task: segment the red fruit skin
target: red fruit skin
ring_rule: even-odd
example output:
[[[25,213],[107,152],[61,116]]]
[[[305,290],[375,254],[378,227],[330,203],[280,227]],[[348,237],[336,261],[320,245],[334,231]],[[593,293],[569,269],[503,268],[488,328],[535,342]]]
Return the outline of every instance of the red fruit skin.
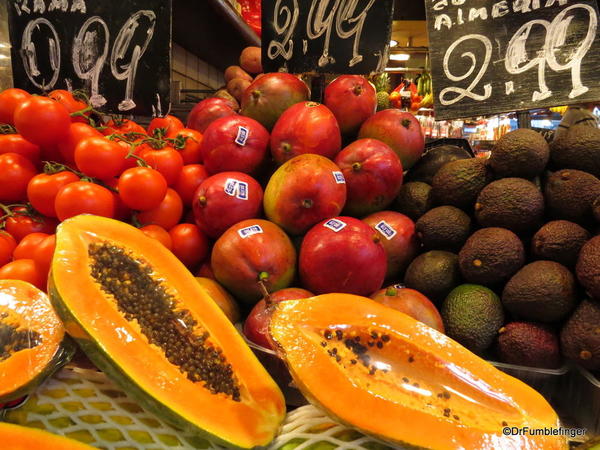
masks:
[[[288,73],[268,73],[259,77],[247,88],[242,97],[241,104],[241,114],[252,118],[256,120],[269,130],[271,130],[279,118],[288,108],[297,103],[309,100],[310,94],[308,86],[296,76]]]
[[[383,210],[392,203],[399,193],[403,182],[403,169],[401,161],[392,149],[382,142],[374,139],[362,139],[352,143],[340,152],[334,161],[340,168],[346,180],[347,188],[347,200],[343,213],[353,216],[362,217],[371,213]]]
[[[5,135],[0,135],[0,154],[11,153],[17,153],[29,159],[34,165],[38,166],[40,163],[40,155],[41,151],[39,146],[31,143],[18,134],[9,134]]]
[[[271,136],[270,146],[273,157],[277,163],[281,164],[298,155],[307,153],[318,154],[333,159],[339,152],[341,148],[341,138],[340,129],[334,115],[326,106],[313,102],[301,102],[290,107],[283,113],[274,126]]]
[[[113,218],[115,214],[115,197],[114,193],[100,185],[96,185],[93,191],[88,188],[91,183],[84,181],[77,181],[63,186],[58,192],[55,198],[55,208],[58,218],[61,222],[71,217],[81,214],[91,214],[109,218]],[[100,203],[97,201],[99,197],[103,200]],[[77,199],[77,204],[73,203],[74,199]]]
[[[180,153],[170,147],[165,147],[161,149],[155,149],[145,146],[139,151],[139,156],[151,167],[161,173],[167,182],[168,186],[174,186],[179,178],[182,169],[184,165],[183,158]]]
[[[210,237],[215,239],[222,235],[228,228],[243,220],[258,218],[261,213],[263,197],[263,191],[259,183],[250,176],[240,172],[222,172],[206,179],[199,187],[194,195],[194,199],[192,203],[195,220],[198,227]],[[238,198],[240,192],[229,195],[226,190],[228,180],[234,180],[248,184],[246,199]]]
[[[100,137],[103,135],[99,131],[87,124],[78,122],[71,123],[66,137],[57,144],[57,147],[63,161],[68,165],[75,168],[75,162],[74,155],[77,144],[88,137]]]
[[[262,347],[269,349],[273,349],[268,337],[268,328],[270,316],[265,299],[263,298],[255,305],[244,322],[243,329],[244,335],[252,342]],[[286,300],[294,300],[312,297],[312,293],[304,289],[298,288],[286,288],[270,294],[269,299],[271,303],[277,303]]]
[[[269,133],[259,122],[247,117],[237,115],[219,119],[213,122],[204,132],[201,148],[202,158],[206,169],[211,174],[228,171],[236,171],[251,174],[255,173],[264,161],[266,156],[269,143]],[[245,140],[239,139],[240,127],[246,128],[247,132]]]
[[[87,176],[106,180],[120,175],[125,169],[125,159],[128,153],[128,149],[116,142],[108,140],[104,137],[90,137],[79,142],[75,148],[74,157],[77,168]]]
[[[365,78],[359,75],[342,75],[331,82],[326,88],[324,94],[324,103],[332,112],[335,116],[339,124],[340,129],[343,135],[349,137],[355,137],[363,123],[376,113],[377,103],[376,91],[373,85]]]
[[[333,219],[345,225],[336,232],[330,228],[332,219],[325,220],[314,227],[306,234],[301,246],[299,261],[300,276],[304,287],[317,294],[334,293],[346,293],[367,296],[380,289],[384,281],[387,268],[386,254],[378,236],[368,225],[358,219],[342,216]]]
[[[29,182],[37,173],[35,166],[30,160],[20,154],[14,153],[5,153],[0,155],[0,162],[4,170],[0,171],[0,202],[5,203],[16,203],[25,199],[27,192],[27,186]]]
[[[125,170],[118,179],[116,185],[119,193],[119,197],[126,207],[143,211],[151,210],[157,208],[165,197],[168,188],[166,178],[157,175],[155,170],[149,167],[137,168],[138,167]],[[146,180],[158,181],[161,188],[150,194],[145,187],[147,184]],[[134,182],[130,182],[133,178]]]
[[[42,233],[51,234],[55,233],[58,223],[57,219],[44,216],[40,216],[33,218],[26,215],[26,209],[23,207],[17,207],[11,210],[15,214],[5,220],[5,231],[12,235],[17,242],[19,242],[27,235],[31,233]]]
[[[14,113],[14,123],[17,130],[25,139],[43,148],[53,148],[68,134],[71,118],[66,108],[58,102],[47,97],[31,96],[26,100],[15,108]],[[50,129],[51,133],[46,132]]]
[[[262,297],[262,291],[259,283],[262,274],[267,276],[263,281],[264,287],[269,291],[274,291],[288,287],[293,282],[296,266],[296,251],[288,236],[276,225],[265,220],[255,219],[242,221],[231,227],[216,241],[211,254],[211,265],[217,281],[233,294],[235,298],[245,303],[254,304]],[[241,231],[260,226],[261,232],[251,233]]]
[[[267,217],[293,235],[299,235],[303,234],[316,224],[324,219],[334,217],[340,214],[346,201],[346,184],[342,182],[337,182],[334,173],[340,171],[338,166],[330,160],[319,155],[305,154],[294,158],[283,165],[273,174],[266,187],[264,201],[264,206]]]
[[[201,264],[198,270],[196,271],[195,276],[198,277],[202,277],[211,279],[215,281],[217,281],[211,266],[210,261],[205,261],[205,262]]]
[[[380,241],[385,250],[388,263],[386,277],[387,279],[403,277],[405,271],[409,264],[419,253],[420,245],[415,230],[415,223],[408,217],[400,213],[392,211],[382,211],[370,215],[362,220],[377,231],[380,236]],[[392,233],[385,233],[379,229],[381,226],[377,227],[383,220],[385,223],[385,227],[390,227]]]
[[[15,88],[10,88],[0,92],[0,123],[4,123],[14,125],[14,113],[17,107],[31,97],[29,93],[21,89]]]
[[[419,123],[415,116],[410,113],[401,111],[397,109],[388,109],[377,113],[364,122],[360,129],[358,138],[372,138],[377,139],[385,143],[393,149],[401,160],[404,170],[410,169],[417,161],[423,153],[425,144],[423,134]]]
[[[59,190],[64,186],[70,183],[80,181],[79,176],[69,171],[63,171],[50,175],[42,173],[32,178],[28,184],[27,190],[28,194],[28,198],[31,204],[37,211],[46,216],[51,217],[57,217],[54,206],[54,202]],[[37,196],[32,195],[34,189],[43,195]]]
[[[209,241],[205,234],[194,224],[189,224],[183,223],[175,226],[169,230],[172,244],[171,251],[183,264],[192,269],[199,265],[209,254]]]
[[[225,99],[216,97],[203,100],[195,105],[188,115],[186,127],[199,131],[200,133],[204,133],[205,131],[212,122],[220,118],[228,116],[232,116],[237,114],[234,110],[234,105]]]
[[[137,218],[142,226],[151,224],[155,224],[160,226],[166,230],[169,230],[179,223],[183,214],[183,204],[179,195],[175,190],[168,188],[165,197],[159,206],[154,209],[141,212],[137,214]]]
[[[177,182],[174,186],[175,191],[180,195],[183,203],[186,207],[191,207],[194,199],[194,195],[198,188],[198,187],[210,176],[202,164],[190,164],[183,167]]]
[[[38,267],[33,259],[20,259],[8,263],[0,268],[0,279],[14,279],[24,281],[29,283],[41,290],[45,292],[46,290],[47,273],[45,273]]]
[[[444,334],[444,328],[442,319],[439,312],[435,306],[426,296],[415,290],[394,285],[376,292],[370,298],[384,305],[406,314],[417,320],[438,331]]]

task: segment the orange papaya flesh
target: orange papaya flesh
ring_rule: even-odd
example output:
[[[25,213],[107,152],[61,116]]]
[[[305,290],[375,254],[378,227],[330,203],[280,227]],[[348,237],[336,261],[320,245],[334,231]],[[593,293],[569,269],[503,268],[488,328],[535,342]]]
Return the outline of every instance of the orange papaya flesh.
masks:
[[[397,444],[436,449],[474,448],[481,449],[514,448],[524,449],[533,448],[556,449],[567,448],[565,438],[558,436],[503,436],[503,427],[551,428],[560,425],[556,413],[541,395],[522,382],[505,374],[446,336],[398,311],[392,310],[369,299],[347,294],[329,294],[307,299],[286,301],[273,305],[269,331],[275,349],[285,361],[296,384],[307,398],[340,421],[364,432]]]
[[[56,247],[49,280],[50,296],[69,333],[93,362],[143,406],[177,427],[235,448],[248,448],[268,444],[273,438],[285,414],[285,405],[282,393],[217,304],[170,251],[132,226],[114,220],[88,215],[81,215],[63,222],[58,228]]]
[[[47,295],[32,285],[23,281],[13,280],[0,280],[0,403],[8,402],[19,398],[35,389],[43,381],[68,361],[74,353],[74,345],[65,338],[65,331],[62,323],[54,311]]]
[[[0,423],[0,441],[3,448],[13,450],[82,450],[93,450],[94,447],[89,446],[83,443],[47,432],[42,430],[6,423]]]

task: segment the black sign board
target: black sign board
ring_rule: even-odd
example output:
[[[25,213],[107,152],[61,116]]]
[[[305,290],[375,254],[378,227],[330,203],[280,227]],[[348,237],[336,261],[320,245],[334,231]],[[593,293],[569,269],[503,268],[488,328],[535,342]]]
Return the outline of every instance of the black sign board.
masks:
[[[293,73],[315,72],[322,73],[366,74],[374,71],[382,71],[387,65],[394,0],[262,0],[262,62],[265,71],[274,72],[282,70]]]
[[[436,115],[438,119],[458,118],[587,102],[600,99],[600,78],[597,73],[600,62],[600,37],[598,33],[598,9],[595,1],[541,0],[426,0],[427,15]]]
[[[46,92],[55,89],[82,89],[90,93],[92,105],[106,112],[127,114],[149,115],[161,108],[168,109],[170,97],[171,0],[8,0],[9,21],[14,85],[30,92]]]

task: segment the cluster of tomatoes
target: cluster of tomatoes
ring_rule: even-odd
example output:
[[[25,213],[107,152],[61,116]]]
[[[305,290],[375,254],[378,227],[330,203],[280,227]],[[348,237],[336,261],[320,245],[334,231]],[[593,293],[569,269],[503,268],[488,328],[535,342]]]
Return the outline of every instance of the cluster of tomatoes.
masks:
[[[21,279],[45,289],[49,267],[54,249],[56,225],[70,217],[86,213],[122,220],[134,224],[147,234],[159,240],[190,268],[197,268],[208,255],[209,241],[194,223],[193,214],[187,214],[195,191],[208,175],[201,162],[202,133],[188,128],[176,117],[168,116],[153,119],[147,130],[131,120],[112,117],[105,120],[81,97],[64,90],[53,91],[47,96],[32,95],[20,89],[9,89],[0,93],[0,165],[0,206],[2,210],[0,240],[0,279]]]

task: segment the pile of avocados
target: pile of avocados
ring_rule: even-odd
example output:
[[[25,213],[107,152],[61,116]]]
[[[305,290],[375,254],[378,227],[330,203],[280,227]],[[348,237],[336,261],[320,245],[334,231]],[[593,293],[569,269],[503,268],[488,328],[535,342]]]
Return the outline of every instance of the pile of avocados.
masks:
[[[521,128],[504,136],[496,144],[489,159],[475,158],[465,150],[452,146],[434,147],[410,171],[395,206],[397,210],[413,219],[423,252],[407,268],[404,278],[405,285],[426,295],[439,307],[448,335],[482,357],[511,364],[554,369],[570,360],[592,371],[600,370],[600,130],[584,126],[573,126],[561,139],[550,144],[536,131]]]

